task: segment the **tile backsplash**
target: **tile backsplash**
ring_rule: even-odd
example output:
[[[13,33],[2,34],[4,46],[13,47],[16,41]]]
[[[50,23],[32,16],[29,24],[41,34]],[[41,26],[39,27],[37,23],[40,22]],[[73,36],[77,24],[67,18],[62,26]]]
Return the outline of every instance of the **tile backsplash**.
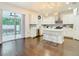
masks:
[[[73,28],[73,24],[60,24],[62,25],[54,24],[43,24],[41,25],[45,28],[51,28],[59,26],[70,28],[74,29]],[[37,24],[30,24],[30,27],[36,27]]]

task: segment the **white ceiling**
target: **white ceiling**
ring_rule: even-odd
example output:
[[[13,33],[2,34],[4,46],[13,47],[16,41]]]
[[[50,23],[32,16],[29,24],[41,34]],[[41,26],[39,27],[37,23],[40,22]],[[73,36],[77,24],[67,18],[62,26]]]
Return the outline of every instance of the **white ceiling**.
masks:
[[[68,12],[69,12],[73,10],[75,8],[79,8],[78,5],[79,7],[79,3],[77,2],[72,2],[74,3],[71,2],[67,4],[64,2],[9,2],[7,3],[12,4],[16,6],[20,6],[19,7],[28,9],[34,12],[35,12],[45,15],[51,15],[55,13],[55,14],[59,12],[61,13],[65,12],[63,13]]]

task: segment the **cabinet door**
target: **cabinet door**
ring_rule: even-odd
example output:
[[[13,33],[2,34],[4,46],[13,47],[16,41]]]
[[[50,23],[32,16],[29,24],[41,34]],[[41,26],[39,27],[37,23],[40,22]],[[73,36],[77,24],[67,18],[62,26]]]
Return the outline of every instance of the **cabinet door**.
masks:
[[[31,24],[37,24],[38,20],[37,16],[35,15],[31,15],[30,18],[31,16],[30,23]]]
[[[55,22],[55,18],[53,17],[43,17],[42,24],[54,24]]]
[[[79,16],[78,14],[75,18],[74,27],[74,39],[75,39],[79,40]]]
[[[31,37],[35,37],[37,33],[37,29],[35,28],[31,28],[30,31],[30,35]]]
[[[69,15],[65,15],[62,17],[63,23],[64,24],[73,24],[74,18],[73,19],[74,15],[70,14]]]
[[[64,29],[63,34],[64,32],[64,36],[69,37],[71,37],[72,38],[74,33],[73,30],[74,29],[69,28],[65,27],[67,28],[62,28]]]

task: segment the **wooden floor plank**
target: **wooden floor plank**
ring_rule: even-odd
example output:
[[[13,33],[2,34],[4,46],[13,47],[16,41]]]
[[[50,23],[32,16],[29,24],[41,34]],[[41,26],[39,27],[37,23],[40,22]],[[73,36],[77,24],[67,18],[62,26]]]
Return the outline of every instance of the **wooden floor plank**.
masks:
[[[64,41],[65,39],[64,44],[55,46],[55,43],[54,43],[47,41],[43,40],[41,36],[40,38],[36,38],[32,39],[34,38],[22,39],[12,41],[6,42],[0,45],[0,55],[5,56],[65,56],[63,55],[68,56],[79,56],[79,41],[74,40],[66,38],[65,37]]]

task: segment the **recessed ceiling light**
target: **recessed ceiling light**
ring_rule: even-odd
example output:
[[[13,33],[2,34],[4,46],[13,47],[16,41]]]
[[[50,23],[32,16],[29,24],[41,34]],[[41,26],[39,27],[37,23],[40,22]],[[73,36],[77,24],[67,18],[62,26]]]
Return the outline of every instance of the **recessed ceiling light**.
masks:
[[[67,5],[71,3],[67,2],[66,2]]]

